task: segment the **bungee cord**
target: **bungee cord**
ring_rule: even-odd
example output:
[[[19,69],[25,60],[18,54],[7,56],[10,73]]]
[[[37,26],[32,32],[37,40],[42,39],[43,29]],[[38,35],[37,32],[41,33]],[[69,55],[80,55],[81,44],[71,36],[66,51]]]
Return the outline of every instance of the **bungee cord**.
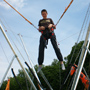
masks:
[[[33,24],[25,17],[18,11],[10,4],[5,0],[3,1],[5,2],[13,9],[22,17],[30,24],[35,28],[38,30],[38,28]],[[56,27],[57,25],[60,21],[68,9],[71,5],[73,1],[74,0],[71,0],[71,1],[64,11],[63,13],[55,25]]]
[[[4,1],[13,9],[22,17],[30,24],[35,28],[38,30],[39,29],[26,18],[19,12],[11,5],[5,0]]]
[[[57,25],[60,21],[68,9],[71,5],[73,1],[74,0],[71,0],[71,1],[64,11],[63,13],[57,22],[56,25],[57,27]]]

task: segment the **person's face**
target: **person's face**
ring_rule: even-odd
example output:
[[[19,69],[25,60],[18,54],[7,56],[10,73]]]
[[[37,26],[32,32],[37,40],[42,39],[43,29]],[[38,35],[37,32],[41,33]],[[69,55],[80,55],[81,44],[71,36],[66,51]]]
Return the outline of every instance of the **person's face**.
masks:
[[[45,19],[47,18],[47,12],[42,12],[42,16],[44,20]]]

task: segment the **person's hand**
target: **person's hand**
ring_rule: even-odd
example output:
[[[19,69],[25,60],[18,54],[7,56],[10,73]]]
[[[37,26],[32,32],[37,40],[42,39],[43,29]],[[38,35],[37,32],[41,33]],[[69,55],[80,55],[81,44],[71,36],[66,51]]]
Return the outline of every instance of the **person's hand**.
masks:
[[[39,27],[42,29],[40,30],[45,30],[45,27],[43,26]]]
[[[51,29],[53,26],[53,24],[49,24],[48,28]]]
[[[39,29],[39,31],[44,30],[45,30],[45,27],[44,26],[40,26]]]
[[[56,25],[51,26],[55,29],[56,29]]]

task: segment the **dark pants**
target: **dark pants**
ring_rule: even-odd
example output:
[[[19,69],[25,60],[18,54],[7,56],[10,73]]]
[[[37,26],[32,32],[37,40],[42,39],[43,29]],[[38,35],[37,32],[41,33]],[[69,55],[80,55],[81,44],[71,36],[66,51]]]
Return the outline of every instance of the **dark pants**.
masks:
[[[39,65],[43,65],[42,64],[44,60],[44,56],[45,44],[45,37],[47,39],[47,37],[45,36],[41,36],[40,39],[39,52],[38,61]],[[50,37],[48,37],[48,40],[50,38],[52,45],[54,49],[58,59],[60,60],[58,61],[63,61],[63,58],[59,48],[57,44],[56,38],[55,34],[53,35],[50,34]]]

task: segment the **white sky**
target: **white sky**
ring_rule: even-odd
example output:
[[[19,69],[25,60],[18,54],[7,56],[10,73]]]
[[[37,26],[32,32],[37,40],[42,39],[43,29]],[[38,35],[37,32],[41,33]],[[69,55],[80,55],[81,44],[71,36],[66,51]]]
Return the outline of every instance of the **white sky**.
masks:
[[[16,34],[20,34],[19,33],[23,35],[23,39],[28,50],[30,57],[34,64],[34,65],[38,64],[37,62],[38,54],[38,50],[40,33],[28,23],[19,15],[2,0],[0,0],[0,21],[2,21],[5,26],[5,27],[3,26],[4,29],[7,29],[7,35],[12,35],[9,38],[23,65],[25,68],[25,66],[24,62],[14,45],[12,41],[12,38],[22,53],[26,60],[27,61],[28,61],[27,57],[23,49],[19,43],[20,41],[19,36]],[[65,14],[60,22],[57,26],[57,28],[55,31],[56,37],[57,35],[57,40],[60,44],[59,46],[62,53],[63,57],[67,56],[70,52],[73,46],[77,40],[78,35],[82,25],[88,6],[90,2],[90,0],[74,0],[72,4],[68,10]],[[48,17],[53,19],[54,23],[56,23],[60,16],[63,12],[65,8],[66,7],[67,7],[70,2],[70,0],[43,0],[45,1],[39,0],[6,0],[12,5],[22,14],[36,26],[38,27],[38,21],[42,18],[41,15],[41,10],[45,8],[48,12]],[[52,63],[53,59],[57,58],[50,42],[49,42],[47,51],[46,49],[45,52],[45,59],[44,63],[45,65],[49,65]],[[0,48],[0,82],[8,66],[9,65],[1,47]],[[9,61],[10,62],[13,56],[13,54],[5,39],[0,30],[0,42],[4,49]],[[18,74],[18,69],[21,69],[16,59],[15,60],[12,66],[14,69],[16,74],[17,72]],[[10,30],[12,30],[17,38],[18,38],[19,42],[16,39]],[[73,36],[65,40],[62,40],[69,36],[73,35],[72,34],[75,34]],[[11,72],[10,70],[7,76],[12,76]],[[87,29],[90,19],[89,17],[88,22],[86,27]],[[75,33],[77,33],[76,35]]]

